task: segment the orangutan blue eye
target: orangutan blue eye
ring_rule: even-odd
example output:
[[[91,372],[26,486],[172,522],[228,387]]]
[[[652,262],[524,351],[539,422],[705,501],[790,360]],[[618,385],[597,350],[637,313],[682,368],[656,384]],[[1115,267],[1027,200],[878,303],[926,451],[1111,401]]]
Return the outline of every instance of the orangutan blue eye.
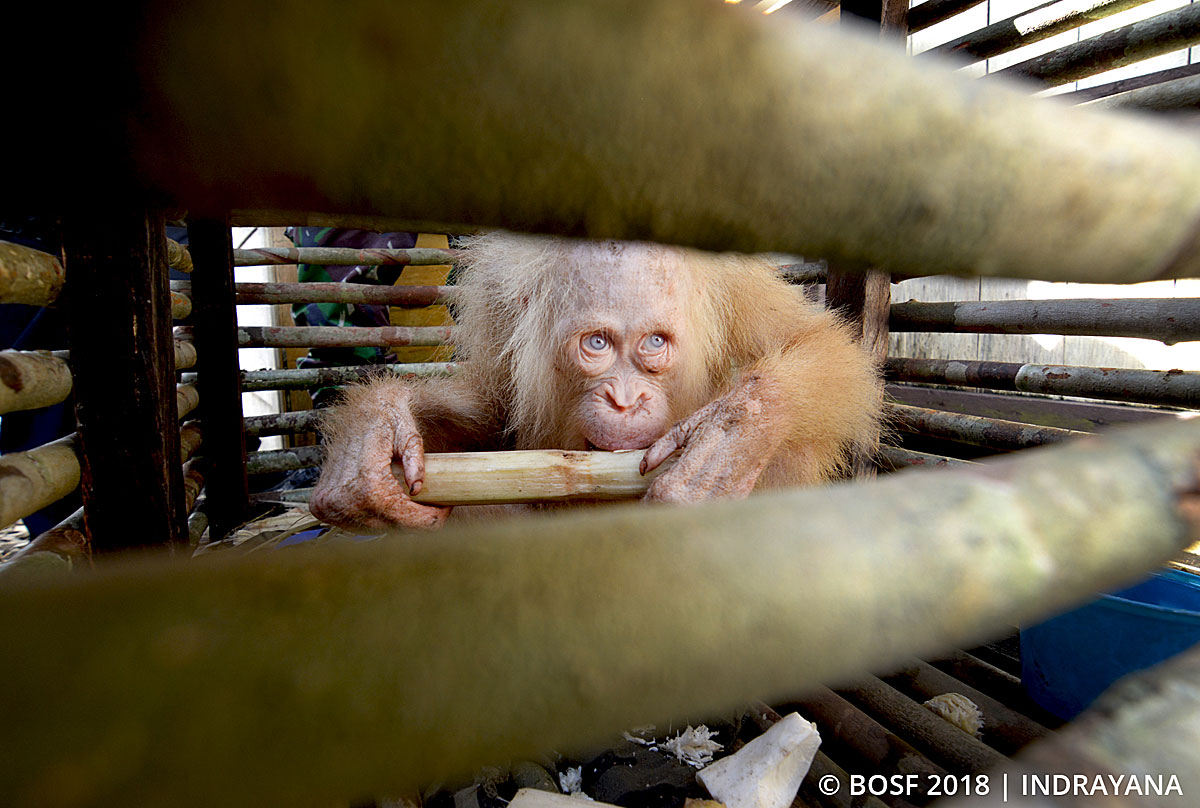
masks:
[[[607,349],[609,342],[602,334],[594,334],[587,338],[586,343],[587,347],[592,350],[598,352]]]
[[[646,347],[652,351],[657,351],[662,349],[666,344],[666,338],[660,334],[653,334],[646,339]]]

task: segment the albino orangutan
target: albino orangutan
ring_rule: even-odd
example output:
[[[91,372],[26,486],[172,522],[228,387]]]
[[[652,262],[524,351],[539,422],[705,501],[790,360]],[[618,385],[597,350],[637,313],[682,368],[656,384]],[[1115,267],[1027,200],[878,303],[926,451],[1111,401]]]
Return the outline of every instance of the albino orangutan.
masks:
[[[423,484],[424,453],[508,449],[647,449],[640,467],[643,475],[679,451],[677,463],[652,481],[645,500],[682,502],[745,497],[755,488],[826,482],[844,473],[855,451],[872,451],[877,441],[881,394],[875,363],[854,341],[836,316],[809,302],[763,261],[739,255],[716,255],[646,243],[596,242],[495,233],[477,237],[466,249],[458,295],[456,347],[465,366],[455,377],[412,382],[389,378],[352,388],[325,422],[326,460],[311,501],[312,512],[323,521],[352,528],[440,527],[451,509],[415,503],[390,470],[395,459],[415,496]]]

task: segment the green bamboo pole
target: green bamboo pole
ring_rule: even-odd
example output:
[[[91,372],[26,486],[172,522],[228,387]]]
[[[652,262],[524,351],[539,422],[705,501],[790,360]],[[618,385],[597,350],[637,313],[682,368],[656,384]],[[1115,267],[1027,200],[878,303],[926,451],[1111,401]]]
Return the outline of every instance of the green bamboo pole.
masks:
[[[454,232],[477,225],[600,237],[625,237],[753,252],[774,250],[887,267],[900,274],[965,273],[1071,281],[1134,282],[1162,276],[1200,276],[1200,143],[1171,129],[1032,98],[1002,82],[976,82],[939,64],[921,63],[871,38],[791,19],[690,0],[573,0],[559,3],[413,2],[308,0],[305,14],[281,15],[269,0],[200,0],[186,8],[154,7],[129,51],[145,93],[129,128],[140,135],[130,152],[151,183],[199,206],[240,210],[319,210]],[[422,42],[422,59],[389,61],[378,56]],[[260,87],[272,87],[271,104],[264,104]],[[401,93],[405,104],[382,102]]]
[[[11,804],[136,805],[312,805],[394,792],[547,748],[565,752],[608,740],[628,726],[716,714],[756,698],[778,699],[811,686],[978,641],[1017,621],[1031,621],[1137,576],[1200,536],[1200,427],[1184,422],[1117,431],[970,469],[888,477],[875,482],[773,493],[744,501],[681,507],[614,506],[369,542],[192,562],[155,557],[115,560],[90,574],[0,587],[0,638],[7,682],[0,690],[0,791]]]

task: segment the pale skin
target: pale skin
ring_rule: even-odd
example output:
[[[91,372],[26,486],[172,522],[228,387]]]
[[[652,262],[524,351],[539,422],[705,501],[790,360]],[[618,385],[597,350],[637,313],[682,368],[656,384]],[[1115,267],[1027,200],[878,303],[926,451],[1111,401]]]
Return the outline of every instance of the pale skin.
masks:
[[[326,460],[311,502],[312,512],[324,521],[356,529],[439,528],[452,510],[413,502],[423,485],[425,452],[528,448],[645,450],[640,469],[646,474],[677,453],[677,462],[651,483],[646,501],[685,502],[746,497],[757,487],[823,482],[840,474],[853,448],[869,448],[877,438],[880,393],[875,367],[838,322],[773,277],[769,268],[741,259],[700,259],[698,254],[651,245],[540,240],[533,268],[519,269],[526,243],[518,237],[485,241],[478,249],[485,256],[464,281],[464,294],[478,294],[478,306],[466,306],[460,321],[469,370],[458,377],[411,385],[392,379],[353,389],[328,423]],[[486,249],[498,250],[503,267],[491,276]],[[515,292],[489,287],[488,277],[498,278]],[[393,460],[403,469],[404,485],[391,472]]]

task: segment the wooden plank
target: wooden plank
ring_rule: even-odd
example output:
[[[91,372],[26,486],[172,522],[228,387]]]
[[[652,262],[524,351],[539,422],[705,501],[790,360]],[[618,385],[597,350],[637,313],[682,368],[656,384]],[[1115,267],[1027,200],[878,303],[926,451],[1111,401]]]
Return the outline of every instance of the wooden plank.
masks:
[[[197,375],[202,380],[204,396],[200,419],[205,439],[205,456],[208,463],[207,497],[211,539],[218,540],[246,520],[249,511],[248,482],[245,467],[246,453],[241,396],[231,234],[227,216],[192,220],[188,227],[190,250],[195,268],[192,274],[194,305],[192,320],[197,351]]]
[[[182,483],[170,306],[162,216],[136,208],[95,209],[70,214],[64,218],[64,262],[70,288],[66,301],[79,439],[86,525],[95,553],[138,547],[185,542],[187,534]]]

